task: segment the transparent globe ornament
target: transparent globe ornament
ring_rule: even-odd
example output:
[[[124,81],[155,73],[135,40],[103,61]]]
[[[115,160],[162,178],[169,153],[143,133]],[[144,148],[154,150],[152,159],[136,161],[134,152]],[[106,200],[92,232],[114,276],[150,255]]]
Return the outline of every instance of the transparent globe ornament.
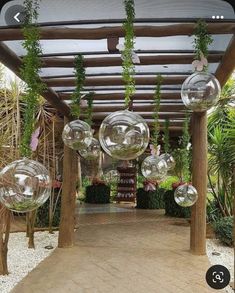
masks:
[[[177,187],[174,193],[174,197],[175,201],[179,206],[184,207],[190,207],[195,204],[198,198],[198,193],[196,189],[190,184],[185,184],[183,185],[179,185],[181,186]]]
[[[141,165],[141,171],[144,177],[151,180],[162,180],[167,176],[167,172],[168,170],[166,162],[159,156],[153,155],[146,157],[143,161]]]
[[[160,155],[160,158],[164,160],[165,161],[167,165],[167,169],[169,170],[173,170],[175,166],[175,164],[176,164],[174,159],[172,155],[168,153],[164,153]]]
[[[147,124],[143,118],[139,115],[133,112],[127,110],[123,110],[112,113],[104,119],[100,127],[99,134],[99,140],[102,147],[105,152],[112,157],[116,159],[123,160],[131,160],[136,158],[142,154],[148,146],[149,138],[149,129]]]
[[[98,158],[101,152],[100,144],[98,140],[94,138],[92,138],[92,140],[88,147],[81,148],[79,151],[79,154],[84,158],[88,160],[94,160]]]
[[[118,171],[116,170],[110,170],[108,171],[104,174],[104,178],[105,182],[109,184],[110,183],[117,183],[119,181],[120,177],[120,175]]]
[[[22,213],[31,211],[36,209],[42,205],[49,198],[51,191],[51,182],[48,170],[40,163],[36,161],[25,158],[24,159],[18,160],[11,163],[2,169],[0,173],[0,202],[9,209],[15,212],[20,212]]]
[[[220,83],[212,74],[204,72],[196,72],[188,77],[184,82],[181,89],[181,94],[182,100],[185,106],[191,110],[197,112],[201,112],[205,111],[209,109],[216,104],[219,98],[221,91]]]
[[[92,140],[92,131],[90,127],[86,122],[79,120],[74,120],[65,125],[62,134],[62,138],[64,142],[65,145],[75,150],[79,150],[87,147],[91,144]]]

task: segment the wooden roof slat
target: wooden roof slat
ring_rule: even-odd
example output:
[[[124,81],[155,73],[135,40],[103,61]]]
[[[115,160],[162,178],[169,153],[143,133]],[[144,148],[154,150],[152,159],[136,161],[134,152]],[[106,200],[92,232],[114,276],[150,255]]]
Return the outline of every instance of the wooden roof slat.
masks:
[[[119,85],[123,85],[125,84],[122,78],[86,78],[85,83],[84,81],[84,86],[106,86],[110,85],[114,86]],[[76,80],[67,78],[68,79],[55,78],[57,79],[43,79],[43,80],[48,86],[53,87],[58,87],[75,86],[76,82]],[[188,76],[179,76],[181,77],[174,76],[170,76],[172,77],[167,77],[163,78],[162,85],[167,85],[182,84],[187,77]],[[138,85],[155,85],[156,83],[156,77],[135,77],[135,84]]]
[[[144,65],[153,65],[176,64],[191,64],[195,56],[192,54],[188,54],[186,55],[163,55],[143,56],[139,56],[140,64],[136,64],[139,66]],[[119,57],[103,57],[99,58],[84,58],[84,67],[101,67],[118,66],[122,66],[122,59]],[[42,67],[54,67],[73,68],[75,59],[73,58],[56,58],[42,58]],[[208,63],[216,63],[220,62],[223,56],[222,54],[214,54],[208,56]]]
[[[123,101],[125,96],[124,93],[117,93],[103,94],[99,94],[95,93],[93,97],[94,100],[121,100]],[[144,93],[137,93],[133,96],[133,100],[153,100],[154,94]],[[162,92],[161,94],[161,98],[162,100],[167,99],[172,99],[179,100],[181,99],[181,95],[178,93],[173,93],[175,92],[170,93],[166,93]],[[71,98],[71,94],[65,93],[60,93],[59,95],[62,100],[70,100]]]
[[[159,112],[159,119],[184,119],[186,116],[186,112],[180,112],[174,111],[176,112]],[[105,112],[105,109],[104,112],[97,112],[93,113],[92,117],[93,119],[102,120],[110,114],[110,112]],[[134,111],[146,119],[152,119],[153,117],[153,113],[148,110],[146,112],[143,108],[143,110]],[[82,111],[80,117],[82,119],[84,119],[86,117],[85,112]]]
[[[107,39],[109,36],[124,37],[124,31],[122,26],[106,26],[108,27],[90,28],[79,28],[57,27],[40,27],[40,33],[41,39],[51,40],[60,39],[75,39],[92,40]],[[184,35],[189,36],[193,35],[196,25],[197,24],[191,23],[187,24],[161,25],[156,26],[152,25],[136,26],[134,28],[134,32],[136,37],[160,37],[175,36]],[[235,34],[235,23],[218,23],[208,23],[208,34]],[[0,41],[20,40],[24,39],[23,38],[22,28],[6,28],[4,29],[0,29]]]

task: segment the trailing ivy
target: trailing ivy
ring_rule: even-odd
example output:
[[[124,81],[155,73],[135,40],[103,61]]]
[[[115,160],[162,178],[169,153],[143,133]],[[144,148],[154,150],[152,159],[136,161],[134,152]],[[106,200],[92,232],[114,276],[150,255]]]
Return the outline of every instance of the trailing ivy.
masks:
[[[126,15],[126,20],[123,25],[124,33],[125,31],[124,49],[122,53],[122,57],[123,61],[122,63],[123,71],[122,76],[125,83],[125,103],[126,107],[128,107],[131,101],[131,97],[134,95],[135,91],[135,77],[134,79],[135,71],[135,67],[132,60],[132,54],[134,47],[134,28],[133,24],[135,17],[135,7],[134,0],[124,0],[125,9]]]
[[[165,153],[169,153],[170,151],[169,135],[169,123],[170,125],[169,119],[166,119],[164,125],[164,151]]]
[[[91,126],[92,126],[92,118],[93,106],[93,102],[94,92],[89,92],[91,93],[87,94],[85,98],[86,98],[88,106],[87,104],[87,111],[86,113],[87,117],[85,121]]]
[[[205,21],[201,20],[200,19],[197,23],[197,24],[194,35],[195,35],[194,41],[195,57],[196,60],[201,60],[202,54],[206,59],[208,56],[208,46],[213,43],[213,38],[208,34],[207,25]],[[204,66],[204,71],[208,70],[207,69],[207,66]]]
[[[152,143],[153,144],[155,149],[157,149],[158,143],[159,131],[160,127],[159,122],[159,112],[160,108],[161,92],[162,76],[160,75],[158,75],[156,79],[156,86],[154,94],[154,113],[153,118],[154,116],[153,134],[151,139]]]
[[[44,86],[39,77],[39,74],[41,66],[41,62],[39,56],[43,53],[40,44],[40,34],[39,29],[36,24],[38,18],[39,0],[24,0],[25,14],[25,19],[23,27],[23,32],[24,40],[22,44],[23,48],[26,50],[26,54],[23,59],[23,65],[21,69],[21,74],[23,79],[26,83],[26,88],[24,97],[26,104],[26,108],[24,112],[24,121],[22,138],[20,148],[21,155],[27,157],[31,155],[30,141],[35,127],[35,115],[38,104],[39,97],[43,90]]]
[[[189,144],[190,140],[189,129],[189,117],[187,116],[184,121],[183,128],[183,133],[181,142],[182,158],[181,157],[183,169],[183,176],[185,181],[188,182],[189,182],[190,178],[190,157]]]
[[[75,57],[75,66],[74,70],[75,76],[75,89],[72,96],[71,112],[74,117],[79,118],[80,114],[80,107],[82,94],[80,93],[82,92],[85,79],[85,75],[84,60],[83,56],[80,54]]]

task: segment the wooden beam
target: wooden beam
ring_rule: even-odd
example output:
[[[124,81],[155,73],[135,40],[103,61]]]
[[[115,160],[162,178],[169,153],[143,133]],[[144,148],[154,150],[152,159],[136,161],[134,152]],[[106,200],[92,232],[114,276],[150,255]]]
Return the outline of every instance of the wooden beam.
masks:
[[[86,78],[84,85],[85,86],[110,86],[123,85],[125,84],[122,78],[112,78],[106,77],[108,78]],[[64,87],[75,86],[75,79],[66,78],[68,79],[55,78],[57,79],[44,79],[43,81],[50,87]],[[187,77],[187,76],[172,76],[168,77],[164,77],[162,83],[162,85],[167,85],[182,84]],[[156,85],[157,79],[156,81],[156,77],[136,77],[135,80],[135,84],[138,85]]]
[[[124,104],[122,105],[108,105],[94,106],[93,109],[93,113],[100,112],[112,112],[122,110],[124,110],[126,106]],[[184,105],[178,104],[172,105],[174,104],[171,104],[167,105],[160,105],[160,111],[164,112],[169,112],[182,111],[186,110],[186,107]],[[135,104],[133,107],[133,111],[154,111],[154,109],[155,105],[143,105]],[[86,105],[85,107],[81,107],[81,111],[86,111],[87,107]]]
[[[188,54],[186,55],[162,55],[144,56],[140,56],[140,64],[137,66],[146,65],[152,65],[175,64],[191,64],[194,59],[194,54]],[[101,67],[118,66],[122,66],[122,59],[119,57],[103,57],[99,58],[84,58],[84,67]],[[74,65],[75,58],[56,58],[42,58],[42,67],[54,67],[73,68],[75,64]],[[208,63],[217,63],[221,61],[223,56],[222,54],[214,54],[208,56]]]
[[[215,75],[219,81],[222,87],[224,86],[226,82],[232,74],[235,68],[235,35],[234,35],[223,57],[221,62],[216,71]]]
[[[101,101],[110,100],[110,101],[117,100],[124,101],[125,94],[123,93],[117,93],[103,94],[99,94],[95,93],[93,97],[93,100],[103,100]],[[153,100],[154,98],[154,94],[152,93],[137,93],[133,96],[133,100]],[[161,100],[169,99],[176,100],[181,100],[181,96],[180,93],[176,93],[172,92],[170,93],[166,93],[162,92],[161,95]],[[71,94],[67,93],[60,93],[59,96],[62,100],[70,100],[71,98]]]
[[[63,169],[63,181],[61,203],[61,211],[59,231],[58,246],[60,248],[68,248],[74,246],[74,238],[75,216],[75,211],[76,191],[77,173],[78,169],[77,160],[77,155],[75,151],[65,145],[64,146]],[[64,118],[64,125],[68,123],[69,119]]]
[[[170,123],[169,125],[170,129],[172,127],[179,127],[180,130],[182,130],[183,126],[183,120],[178,120],[180,121],[174,120],[170,120],[169,123]],[[147,123],[149,127],[153,127],[154,125],[154,120],[152,119],[146,119],[145,117],[145,122]],[[93,120],[93,125],[95,125],[100,126],[103,120],[104,119],[98,119],[100,120],[94,119]],[[165,120],[161,121],[159,121],[161,129],[163,130],[164,128],[164,122]]]
[[[22,67],[22,60],[12,51],[7,47],[4,43],[0,42],[0,62],[1,62],[7,67],[11,70],[21,79],[21,75],[20,70]],[[51,89],[50,88],[46,88],[43,93],[43,97],[55,108],[62,114],[68,117],[71,117],[70,108],[65,102],[61,100],[57,94]]]
[[[198,193],[198,200],[194,205],[191,210],[191,233],[190,244],[191,250],[194,254],[201,255],[206,254],[206,209],[207,187],[207,113],[205,112],[203,113],[193,113],[191,127],[192,125],[192,184],[196,189]]]
[[[73,39],[94,40],[107,39],[110,35],[118,37],[124,37],[125,33],[122,26],[106,26],[108,27],[90,28],[82,28],[60,27],[40,27],[40,35],[41,39],[51,40],[60,39]],[[196,24],[190,23],[191,24],[155,25],[135,26],[134,33],[136,37],[159,37],[176,36],[183,35],[190,36],[194,34],[196,26]],[[231,34],[235,33],[235,23],[208,23],[208,30],[209,34]],[[0,41],[20,40],[24,39],[23,38],[22,28],[6,28],[4,29],[0,29]]]
[[[120,53],[118,49],[117,50],[117,46],[119,42],[119,37],[118,37],[114,35],[115,36],[109,36],[107,39],[107,44],[108,52],[112,54],[113,53]]]

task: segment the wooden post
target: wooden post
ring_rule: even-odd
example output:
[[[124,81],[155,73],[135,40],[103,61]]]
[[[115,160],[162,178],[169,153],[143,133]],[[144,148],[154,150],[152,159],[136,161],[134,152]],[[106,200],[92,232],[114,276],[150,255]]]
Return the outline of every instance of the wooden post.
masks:
[[[72,247],[74,243],[74,238],[75,216],[75,208],[76,192],[77,170],[77,156],[75,151],[71,149],[64,145],[63,171],[63,174],[61,210],[61,215],[59,231],[58,248],[65,248]],[[70,121],[65,117],[64,122],[65,124]]]
[[[191,209],[192,213],[191,218],[191,231],[190,246],[191,250],[194,254],[201,255],[206,254],[206,208],[207,186],[207,112],[201,113],[193,113],[192,120],[192,182],[193,186],[197,189],[198,193],[198,199],[195,205]]]

